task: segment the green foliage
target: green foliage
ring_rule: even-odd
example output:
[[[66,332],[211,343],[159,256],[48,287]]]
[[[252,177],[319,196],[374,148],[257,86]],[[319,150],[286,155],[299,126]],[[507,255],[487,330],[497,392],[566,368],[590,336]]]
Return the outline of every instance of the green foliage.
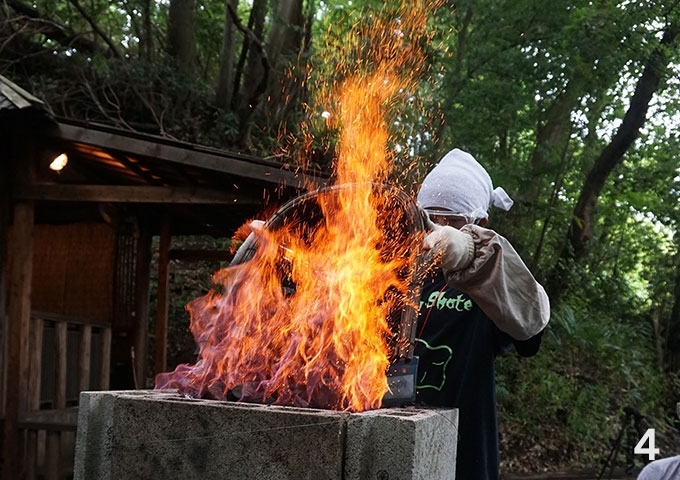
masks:
[[[650,349],[652,338],[650,325],[640,320],[619,319],[563,306],[553,314],[538,355],[530,359],[523,359],[515,355],[504,356],[498,360],[498,400],[502,437],[510,459],[514,458],[511,452],[526,435],[540,439],[533,452],[522,454],[523,461],[533,464],[550,464],[553,469],[578,467],[595,469],[611,450],[611,442],[621,427],[619,420],[623,407],[632,407],[651,418],[664,418],[669,408],[663,399],[670,389],[668,377],[659,372]]]

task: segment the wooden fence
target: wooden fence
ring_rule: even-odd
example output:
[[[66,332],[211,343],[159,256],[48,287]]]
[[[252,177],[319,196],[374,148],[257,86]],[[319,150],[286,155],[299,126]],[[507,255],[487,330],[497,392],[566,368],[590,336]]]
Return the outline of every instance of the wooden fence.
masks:
[[[111,326],[97,324],[89,321],[42,313],[34,312],[31,319],[30,358],[30,376],[28,390],[28,411],[20,416],[19,421],[23,442],[23,467],[27,480],[42,478],[49,480],[71,478],[74,459],[78,396],[81,391],[108,389],[109,381],[111,342]]]

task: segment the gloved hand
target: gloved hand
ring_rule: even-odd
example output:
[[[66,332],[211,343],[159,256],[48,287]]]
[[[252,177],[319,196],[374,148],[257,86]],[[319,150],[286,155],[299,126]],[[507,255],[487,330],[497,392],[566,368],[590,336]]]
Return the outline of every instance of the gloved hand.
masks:
[[[261,220],[254,220],[249,223],[247,227],[245,225],[240,228],[249,228],[250,232],[243,242],[236,251],[229,265],[236,265],[251,259],[257,247],[257,237],[262,234],[264,228],[265,222]]]
[[[263,230],[265,223],[264,221],[260,220],[254,220],[250,222],[249,227],[250,227],[252,231],[259,233]]]
[[[472,236],[453,227],[429,223],[431,230],[425,237],[423,246],[426,251],[430,251],[435,258],[441,258],[440,265],[443,270],[450,271],[454,271],[462,269],[468,266],[472,261],[474,257],[474,242]]]

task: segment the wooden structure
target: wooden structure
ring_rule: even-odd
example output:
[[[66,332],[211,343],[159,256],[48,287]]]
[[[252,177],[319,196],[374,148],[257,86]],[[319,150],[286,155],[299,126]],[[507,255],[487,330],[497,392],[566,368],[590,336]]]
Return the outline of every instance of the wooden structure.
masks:
[[[323,180],[281,168],[280,162],[241,155],[108,127],[52,117],[43,103],[5,78],[0,76],[0,417],[2,421],[2,478],[63,478],[71,468],[78,396],[82,390],[133,388],[128,378],[143,379],[148,371],[165,371],[168,300],[168,268],[171,235],[206,234],[229,238],[240,225],[262,212],[267,204],[279,205],[311,186],[322,186]],[[155,320],[154,359],[152,368],[146,365],[148,343],[150,262],[153,236],[159,236],[157,314]],[[69,162],[60,172],[49,169],[52,159],[65,152]]]

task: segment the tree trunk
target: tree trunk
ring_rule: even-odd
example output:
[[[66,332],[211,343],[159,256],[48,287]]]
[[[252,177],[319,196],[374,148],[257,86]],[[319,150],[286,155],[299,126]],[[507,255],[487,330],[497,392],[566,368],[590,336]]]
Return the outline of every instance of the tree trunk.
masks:
[[[537,130],[536,144],[531,157],[532,172],[536,179],[528,184],[526,189],[516,195],[517,206],[506,215],[505,220],[516,224],[524,222],[525,228],[520,229],[528,234],[531,230],[531,226],[542,220],[543,225],[541,235],[536,246],[531,260],[532,270],[538,267],[543,239],[547,231],[552,206],[556,200],[554,187],[561,183],[563,174],[566,169],[565,164],[569,160],[565,154],[568,150],[570,134],[572,130],[571,113],[578,103],[583,90],[583,82],[577,78],[569,83],[564,91],[549,107],[546,112],[545,119]],[[540,204],[539,200],[545,196],[544,192],[548,187],[548,178],[553,186],[553,192],[549,205],[537,208]],[[516,246],[524,245],[524,249],[529,250],[529,235],[512,239]]]
[[[230,10],[236,13],[238,5],[238,0],[227,0],[225,7],[224,29],[222,45],[220,57],[220,66],[217,80],[216,95],[216,106],[227,109],[230,105],[233,92],[234,78],[234,59],[235,53],[234,43],[236,28]]]
[[[680,253],[676,254],[676,269],[673,295],[674,293],[674,302],[668,323],[666,343],[666,350],[665,354],[666,366],[673,366],[680,358]],[[680,231],[676,231],[675,237],[678,250],[680,252],[680,235]]]
[[[638,81],[627,111],[619,128],[612,139],[599,156],[585,178],[585,182],[573,214],[565,245],[547,283],[546,288],[554,305],[558,304],[561,297],[570,285],[569,271],[570,265],[584,257],[587,251],[588,243],[592,236],[596,215],[596,205],[605,182],[615,167],[621,163],[623,156],[639,134],[640,129],[644,123],[651,99],[657,90],[664,75],[668,59],[668,48],[675,43],[680,29],[672,23],[667,25],[664,35],[658,47],[652,52]]]
[[[142,0],[142,29],[140,37],[140,57],[149,62],[153,57],[153,47],[152,24],[151,15],[152,9],[151,4],[151,0]]]
[[[167,42],[167,53],[175,60],[175,64],[178,72],[187,75],[194,75],[197,67],[197,61],[195,35],[195,0],[171,0],[169,8]]]
[[[272,70],[269,81],[264,112],[265,123],[272,128],[277,128],[284,119],[288,117],[292,105],[298,105],[297,101],[301,96],[300,88],[302,81],[298,61],[303,45],[305,25],[305,19],[302,0],[283,0],[278,3],[274,16],[272,27],[269,32],[267,43],[267,54]]]
[[[247,91],[246,85],[252,85],[252,80],[258,79],[258,83],[261,78],[261,72],[262,68],[259,51],[257,46],[250,45],[254,39],[257,39],[261,45],[263,37],[264,21],[267,11],[267,0],[254,0],[251,10],[248,23],[247,30],[249,34],[245,35],[235,74],[233,90],[232,107],[241,109],[237,101],[240,94],[240,87],[242,78],[245,78],[244,84],[244,91]]]
[[[530,269],[536,276],[541,256],[547,235],[549,225],[552,217],[551,213],[557,204],[559,193],[563,186],[565,175],[569,167],[571,157],[568,150],[568,143],[564,145],[564,150],[561,155],[560,169],[554,179],[549,202],[546,208],[546,212],[542,220],[541,232],[531,261]]]
[[[563,155],[568,144],[572,128],[571,116],[572,112],[577,105],[583,92],[583,82],[577,78],[570,81],[563,93],[547,110],[545,121],[538,129],[536,146],[532,154],[531,163],[533,173],[540,176],[545,172],[554,170],[552,166],[565,160]],[[544,185],[540,182],[532,182],[528,189],[528,196],[524,199],[528,204],[535,205],[541,196]]]
[[[253,112],[266,90],[266,86],[269,76],[269,64],[266,53],[262,44],[265,17],[267,13],[268,0],[254,0],[249,19],[241,52],[236,70],[233,94],[231,101],[232,107],[236,110],[240,123],[241,147],[248,148],[250,144],[249,122]]]
[[[299,52],[301,45],[304,23],[303,10],[302,8],[303,4],[302,0],[280,0],[277,4],[267,42],[267,55],[271,65],[275,67],[278,73],[280,60],[287,64],[287,57],[294,56]]]

